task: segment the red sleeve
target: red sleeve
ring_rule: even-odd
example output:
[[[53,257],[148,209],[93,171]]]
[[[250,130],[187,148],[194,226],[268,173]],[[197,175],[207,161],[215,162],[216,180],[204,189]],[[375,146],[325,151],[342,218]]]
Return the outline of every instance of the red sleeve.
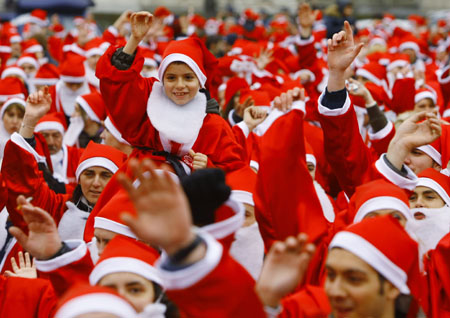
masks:
[[[401,79],[396,79],[393,86],[392,91],[392,101],[390,107],[395,113],[399,114],[409,110],[413,110],[414,106],[415,86],[415,78],[403,78]]]
[[[446,66],[445,68],[441,70],[438,79],[441,89],[444,101],[444,106],[443,104],[444,110],[444,117],[449,117],[448,115],[448,111],[447,111],[447,115],[445,115],[445,111],[448,110],[450,109],[450,66]]]
[[[74,249],[68,252],[50,260],[42,261],[37,260],[35,261],[39,276],[39,277],[48,279],[51,283],[57,295],[60,296],[72,286],[79,282],[89,283],[89,275],[94,267],[89,250],[87,249],[87,245],[82,241],[69,241],[65,244]]]
[[[306,286],[302,290],[282,300],[282,304],[283,310],[278,317],[281,318],[325,318],[329,317],[331,310],[327,295],[325,293],[323,287],[310,286]]]
[[[34,157],[32,153],[34,149],[16,132],[11,138],[6,145],[5,150],[5,156],[3,161],[2,170],[3,175],[8,191],[8,201],[7,205],[9,214],[14,224],[26,230],[26,225],[23,220],[20,212],[16,208],[17,205],[16,200],[18,196],[22,194],[27,198],[31,197],[34,205],[39,207],[50,213],[57,223],[59,222],[66,209],[65,203],[71,198],[66,194],[57,194],[49,188],[44,179],[41,171],[39,171],[37,161],[39,155],[35,152],[37,157]],[[41,160],[45,161],[45,158]]]
[[[381,156],[382,154],[387,152],[389,144],[392,139],[395,135],[396,129],[395,131],[395,126],[391,123],[393,122],[388,122],[388,124],[382,129],[376,133],[371,133],[369,130],[369,136],[372,150],[378,155],[376,156]]]
[[[136,147],[145,147],[156,148],[154,143],[159,141],[156,131],[151,124],[147,114],[147,103],[155,78],[143,78],[140,74],[144,62],[144,58],[140,53],[142,49],[138,48],[135,58],[131,67],[127,70],[121,71],[111,64],[111,58],[118,46],[110,46],[98,62],[96,69],[96,75],[100,80],[100,90],[105,102],[108,113],[122,135],[129,143]]]
[[[242,318],[251,317],[259,318],[266,317],[261,303],[254,289],[255,283],[250,274],[225,251],[219,243],[208,238],[207,243],[207,253],[202,260],[188,267],[175,271],[159,270],[163,278],[168,297],[176,303],[181,313],[187,317]]]

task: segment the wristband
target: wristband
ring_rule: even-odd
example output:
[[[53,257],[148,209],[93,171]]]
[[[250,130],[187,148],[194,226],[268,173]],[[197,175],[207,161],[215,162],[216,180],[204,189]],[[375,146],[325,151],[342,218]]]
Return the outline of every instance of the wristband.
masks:
[[[179,263],[185,259],[191,252],[201,244],[205,241],[198,235],[197,234],[195,238],[190,244],[174,253],[173,255],[169,256],[170,262],[175,264]]]

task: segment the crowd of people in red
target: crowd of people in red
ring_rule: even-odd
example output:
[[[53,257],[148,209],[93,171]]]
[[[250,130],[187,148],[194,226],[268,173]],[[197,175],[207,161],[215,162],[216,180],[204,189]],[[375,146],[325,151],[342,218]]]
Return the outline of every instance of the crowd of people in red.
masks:
[[[354,21],[344,21],[341,30],[328,37],[322,12],[302,3],[294,19],[282,12],[264,23],[256,12],[248,8],[238,17],[205,18],[197,14],[178,16],[161,6],[152,13],[126,11],[101,34],[92,17],[76,18],[74,29],[66,30],[54,15],[49,22],[46,11],[35,9],[21,32],[9,22],[1,22],[0,37],[0,154],[2,162],[0,178],[0,317],[116,318],[209,317],[324,317],[347,318],[450,317],[450,80],[450,20],[430,25],[424,17],[412,14],[405,24],[388,13],[365,29],[355,29]]]

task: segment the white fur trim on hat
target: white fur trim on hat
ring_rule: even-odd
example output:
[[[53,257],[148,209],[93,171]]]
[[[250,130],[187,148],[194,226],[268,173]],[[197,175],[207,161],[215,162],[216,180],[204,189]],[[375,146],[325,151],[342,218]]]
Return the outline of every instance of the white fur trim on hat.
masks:
[[[118,166],[112,161],[104,157],[98,156],[100,157],[92,157],[88,159],[85,160],[79,164],[76,170],[76,175],[77,181],[78,181],[81,174],[85,169],[96,166],[102,167],[108,170],[114,174],[118,169]]]
[[[32,53],[43,52],[43,48],[40,44],[37,44],[33,45],[24,50],[25,53]]]
[[[94,48],[87,50],[85,53],[86,58],[93,57],[91,56],[97,55],[101,55],[99,56],[103,55],[104,52],[103,51],[100,47],[94,47]]]
[[[75,101],[79,104],[86,113],[90,119],[98,123],[101,123],[101,121],[94,111],[93,111],[91,107],[82,96],[78,96]]]
[[[18,75],[24,79],[28,78],[27,77],[26,73],[24,72],[22,68],[18,67],[8,67],[3,71],[1,75],[1,79],[3,79],[7,77],[8,76],[14,75]]]
[[[428,98],[432,100],[435,105],[436,105],[437,101],[435,93],[434,95],[431,91],[423,91],[415,95],[415,97],[414,102],[417,103],[423,99]]]
[[[399,45],[399,51],[402,51],[406,49],[411,49],[415,51],[417,55],[418,53],[419,55],[420,49],[418,45],[418,44],[412,41],[408,41],[403,43]]]
[[[434,147],[429,144],[427,145],[425,145],[417,147],[417,148],[425,153],[430,157],[437,163],[441,166],[442,166],[441,152],[440,154]]]
[[[357,76],[361,76],[365,78],[366,78],[379,86],[381,86],[381,80],[367,70],[362,68],[361,68],[357,70],[356,73]]]
[[[162,286],[162,280],[158,272],[154,267],[147,263],[139,259],[130,257],[113,257],[104,260],[97,264],[92,271],[89,276],[89,280],[91,285],[95,285],[105,276],[109,274],[120,272],[127,272],[136,274],[141,276]]]
[[[408,276],[402,269],[393,262],[377,248],[362,237],[354,233],[345,231],[338,232],[331,242],[329,248],[330,250],[335,247],[340,247],[352,253],[366,262],[396,287],[397,287],[402,294],[411,294],[407,283]]]
[[[36,68],[36,69],[40,67],[39,66],[37,60],[29,56],[25,56],[18,59],[17,64],[19,66],[21,66],[26,63],[31,64]]]
[[[354,218],[353,223],[357,223],[361,221],[365,216],[371,212],[378,210],[385,209],[389,209],[396,210],[403,214],[406,219],[410,219],[410,210],[408,206],[401,200],[394,197],[388,196],[379,196],[368,200],[363,204],[361,206],[357,212]]]
[[[306,154],[306,162],[309,163],[314,164],[312,165],[316,166],[316,159],[314,155],[310,154]]]
[[[36,125],[34,130],[35,132],[39,132],[47,130],[56,130],[62,134],[63,136],[65,131],[65,130],[63,125],[59,122],[55,121],[44,121],[46,122],[42,122]]]
[[[450,198],[448,194],[442,187],[439,183],[434,180],[430,178],[422,177],[421,176],[418,180],[417,186],[422,186],[427,187],[435,191],[448,206],[450,206]]]
[[[15,98],[8,99],[5,103],[1,108],[0,113],[0,118],[3,118],[5,112],[8,108],[10,105],[15,104],[19,104],[25,108],[26,107],[26,103],[23,99],[15,97]]]
[[[107,117],[104,122],[104,124],[107,130],[112,134],[115,139],[121,143],[125,144],[130,145],[122,136],[121,134],[115,126],[114,126],[109,117]]]
[[[15,98],[24,99],[25,97],[23,93],[18,93],[20,94],[6,95],[0,95],[0,102],[4,102],[11,98]]]
[[[63,81],[67,83],[81,83],[85,82],[86,79],[85,76],[78,76],[80,77],[71,76],[61,75],[60,78]]]
[[[173,62],[179,61],[185,63],[190,67],[197,77],[202,87],[204,87],[205,84],[207,79],[206,75],[204,74],[203,73],[197,64],[193,59],[186,55],[179,53],[172,53],[165,57],[162,61],[158,70],[158,76],[162,84],[163,82],[163,77],[167,67]]]
[[[96,216],[94,222],[94,228],[99,228],[114,232],[134,239],[138,239],[137,238],[133,232],[131,231],[129,227],[125,225],[106,218]]]
[[[132,318],[137,316],[136,312],[130,304],[125,300],[112,294],[104,293],[92,293],[86,295],[77,297],[69,301],[60,308],[55,315],[55,318],[73,318],[84,314],[102,312],[112,314],[119,317],[128,317]]]
[[[145,58],[144,61],[144,65],[147,66],[152,66],[156,68],[158,67],[156,60],[155,60],[151,58]]]
[[[33,78],[29,81],[34,85],[49,85],[51,86],[56,84],[59,80],[59,78]]]
[[[404,60],[398,59],[400,60],[395,60],[388,64],[387,69],[387,71],[392,71],[394,68],[399,67],[404,67],[410,64],[410,63]]]
[[[254,206],[253,195],[251,192],[240,190],[232,190],[230,197],[232,199],[239,202],[244,203],[249,205]]]
[[[236,214],[222,221],[207,225],[202,227],[201,229],[206,232],[212,235],[216,239],[220,240],[232,234],[237,231],[241,227],[244,222],[245,218],[245,211],[244,207],[242,203],[237,201],[230,197],[225,203],[225,205],[229,206],[233,211]]]

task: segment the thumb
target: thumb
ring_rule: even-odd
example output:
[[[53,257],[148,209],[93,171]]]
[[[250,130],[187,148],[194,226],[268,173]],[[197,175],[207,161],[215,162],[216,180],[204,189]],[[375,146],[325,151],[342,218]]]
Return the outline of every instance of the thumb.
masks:
[[[356,58],[356,57],[360,52],[362,48],[364,45],[363,43],[359,43],[353,51],[352,57],[354,58],[352,59]]]
[[[16,238],[20,245],[26,248],[28,237],[21,229],[15,226],[13,226],[9,228],[9,230],[10,234],[14,236]]]
[[[191,148],[188,153],[191,157],[194,157],[196,153],[195,153]]]

